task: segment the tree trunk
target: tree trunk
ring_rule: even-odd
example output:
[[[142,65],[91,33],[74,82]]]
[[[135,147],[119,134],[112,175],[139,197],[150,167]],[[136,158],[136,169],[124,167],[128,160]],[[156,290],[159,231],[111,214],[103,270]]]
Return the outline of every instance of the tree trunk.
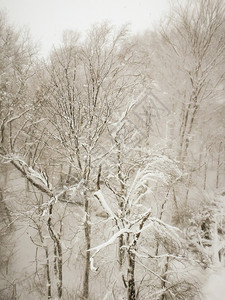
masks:
[[[58,296],[60,300],[62,297],[62,248],[60,242],[57,243],[58,257],[58,282],[57,284]]]
[[[62,297],[62,284],[63,286],[62,277],[63,272],[62,267],[62,248],[60,238],[60,234],[56,234],[54,231],[52,224],[52,216],[53,204],[51,203],[49,207],[49,217],[47,223],[50,236],[54,243],[56,247],[57,257],[58,276],[57,289],[58,294],[58,298],[61,299]]]
[[[128,275],[127,273],[128,290],[127,299],[130,300],[136,300],[135,282],[134,272],[135,270],[135,255],[130,248],[128,251]]]
[[[125,254],[125,252],[123,248],[122,248],[124,245],[124,235],[120,235],[119,238],[119,249],[118,253],[119,259],[119,265],[121,269],[123,262]]]
[[[89,207],[89,201],[87,196],[87,192],[85,190],[85,213],[86,215],[84,225],[85,236],[86,244],[86,250],[90,249],[91,244],[90,243],[91,228],[90,224]],[[83,285],[83,297],[84,299],[88,299],[89,295],[89,283],[90,265],[90,251],[86,251],[85,268],[84,278]]]
[[[220,188],[219,187],[219,183],[220,167],[220,160],[222,145],[222,141],[219,145],[218,156],[217,161],[217,165],[216,180],[216,189]]]
[[[48,299],[51,299],[52,298],[51,291],[51,284],[50,271],[49,258],[49,254],[48,249],[49,248],[45,247],[46,263],[46,267],[47,283],[47,291]]]
[[[160,277],[162,277],[161,286],[162,290],[165,290],[166,288],[166,284],[167,276],[166,272],[168,271],[169,263],[169,257],[167,257],[164,270],[164,274]],[[163,293],[160,298],[160,300],[166,300],[167,298],[166,294],[164,293]]]
[[[204,174],[204,178],[203,189],[205,190],[206,189],[207,177],[208,165],[207,156],[207,152],[205,155],[205,159]]]
[[[123,176],[122,166],[121,159],[121,148],[120,141],[119,143],[116,137],[114,140],[116,144],[117,150],[117,173],[120,183],[120,196],[118,200],[119,207],[122,215],[121,214],[121,218],[123,221],[124,205],[124,200],[123,196],[125,195],[125,180]],[[119,265],[121,269],[123,263],[125,254],[125,250],[123,249],[124,243],[124,236],[123,234],[119,236],[119,249],[118,253],[119,259]]]

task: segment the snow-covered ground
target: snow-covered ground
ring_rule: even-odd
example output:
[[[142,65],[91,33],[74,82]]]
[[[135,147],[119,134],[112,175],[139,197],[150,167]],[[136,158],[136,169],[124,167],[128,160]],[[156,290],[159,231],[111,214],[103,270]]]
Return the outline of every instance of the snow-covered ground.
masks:
[[[224,300],[225,298],[225,268],[221,268],[213,271],[212,270],[208,272],[208,275],[206,280],[205,285],[203,289],[203,300]]]

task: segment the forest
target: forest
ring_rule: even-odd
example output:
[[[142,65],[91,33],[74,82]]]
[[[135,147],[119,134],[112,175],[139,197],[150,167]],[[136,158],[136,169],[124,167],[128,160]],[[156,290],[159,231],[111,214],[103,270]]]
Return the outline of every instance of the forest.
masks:
[[[5,13],[0,12],[0,300],[58,299],[73,300],[169,300],[214,299],[206,285],[210,277],[217,272],[224,272],[225,262],[225,98],[225,2],[220,0],[187,1],[186,5],[175,5],[170,13],[156,29],[133,35],[127,26],[117,27],[107,22],[93,25],[85,35],[67,29],[63,34],[61,44],[53,49],[46,58],[40,58],[36,44],[25,30],[18,30],[10,24]]]

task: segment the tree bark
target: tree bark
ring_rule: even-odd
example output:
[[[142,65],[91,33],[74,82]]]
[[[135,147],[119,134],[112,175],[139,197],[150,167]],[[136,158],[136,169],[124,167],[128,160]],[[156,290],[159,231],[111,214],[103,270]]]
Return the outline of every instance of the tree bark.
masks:
[[[57,257],[58,275],[57,290],[58,294],[58,298],[61,299],[62,297],[62,291],[63,281],[62,260],[62,248],[59,233],[58,235],[54,232],[52,224],[52,216],[53,204],[51,203],[49,207],[49,217],[47,222],[49,233],[52,239],[53,240],[57,250]]]
[[[46,264],[46,268],[47,282],[47,293],[48,299],[51,299],[52,298],[51,289],[51,282],[50,271],[49,258],[49,254],[48,249],[49,248],[45,247]]]
[[[166,272],[168,271],[169,265],[169,257],[167,257],[164,270],[164,274],[160,277],[162,277],[161,286],[161,287],[164,291],[166,288],[166,284],[167,276]],[[164,293],[163,293],[160,298],[160,300],[166,300],[167,298],[166,294]]]
[[[89,202],[87,194],[87,191],[85,191],[85,215],[86,213],[85,219],[84,226],[86,245],[86,250],[90,249],[91,245],[90,241],[91,229],[90,223],[89,208]],[[84,299],[88,299],[89,295],[89,283],[90,265],[90,251],[86,251],[85,264],[85,268],[83,284],[83,297]]]
[[[130,300],[135,300],[136,298],[135,282],[135,278],[134,274],[135,270],[135,255],[132,251],[132,249],[129,249],[128,252],[128,271],[127,278],[128,284],[127,299]]]
[[[216,180],[216,189],[220,188],[219,187],[219,183],[220,169],[220,160],[222,145],[222,141],[219,145],[218,156],[217,161],[217,165]]]

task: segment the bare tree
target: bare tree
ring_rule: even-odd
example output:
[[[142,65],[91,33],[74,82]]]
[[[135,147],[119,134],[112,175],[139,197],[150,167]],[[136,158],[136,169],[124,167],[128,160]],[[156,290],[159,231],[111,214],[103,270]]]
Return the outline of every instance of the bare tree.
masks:
[[[123,107],[138,81],[139,70],[133,71],[131,67],[133,60],[132,47],[123,47],[124,40],[126,35],[126,28],[121,29],[118,33],[114,31],[105,23],[104,25],[93,27],[89,33],[84,43],[79,43],[77,35],[67,33],[64,37],[64,43],[62,47],[52,52],[50,64],[46,65],[47,73],[47,83],[43,82],[39,96],[42,92],[43,112],[49,120],[47,135],[52,139],[52,145],[48,143],[61,157],[69,167],[70,185],[81,188],[80,199],[74,200],[83,203],[85,215],[84,228],[87,251],[91,246],[90,199],[90,192],[95,189],[98,173],[99,162],[109,151],[107,143],[111,143],[107,130],[107,125],[118,118],[117,114]],[[86,257],[83,287],[83,297],[88,299],[89,291],[90,252],[86,251]]]

